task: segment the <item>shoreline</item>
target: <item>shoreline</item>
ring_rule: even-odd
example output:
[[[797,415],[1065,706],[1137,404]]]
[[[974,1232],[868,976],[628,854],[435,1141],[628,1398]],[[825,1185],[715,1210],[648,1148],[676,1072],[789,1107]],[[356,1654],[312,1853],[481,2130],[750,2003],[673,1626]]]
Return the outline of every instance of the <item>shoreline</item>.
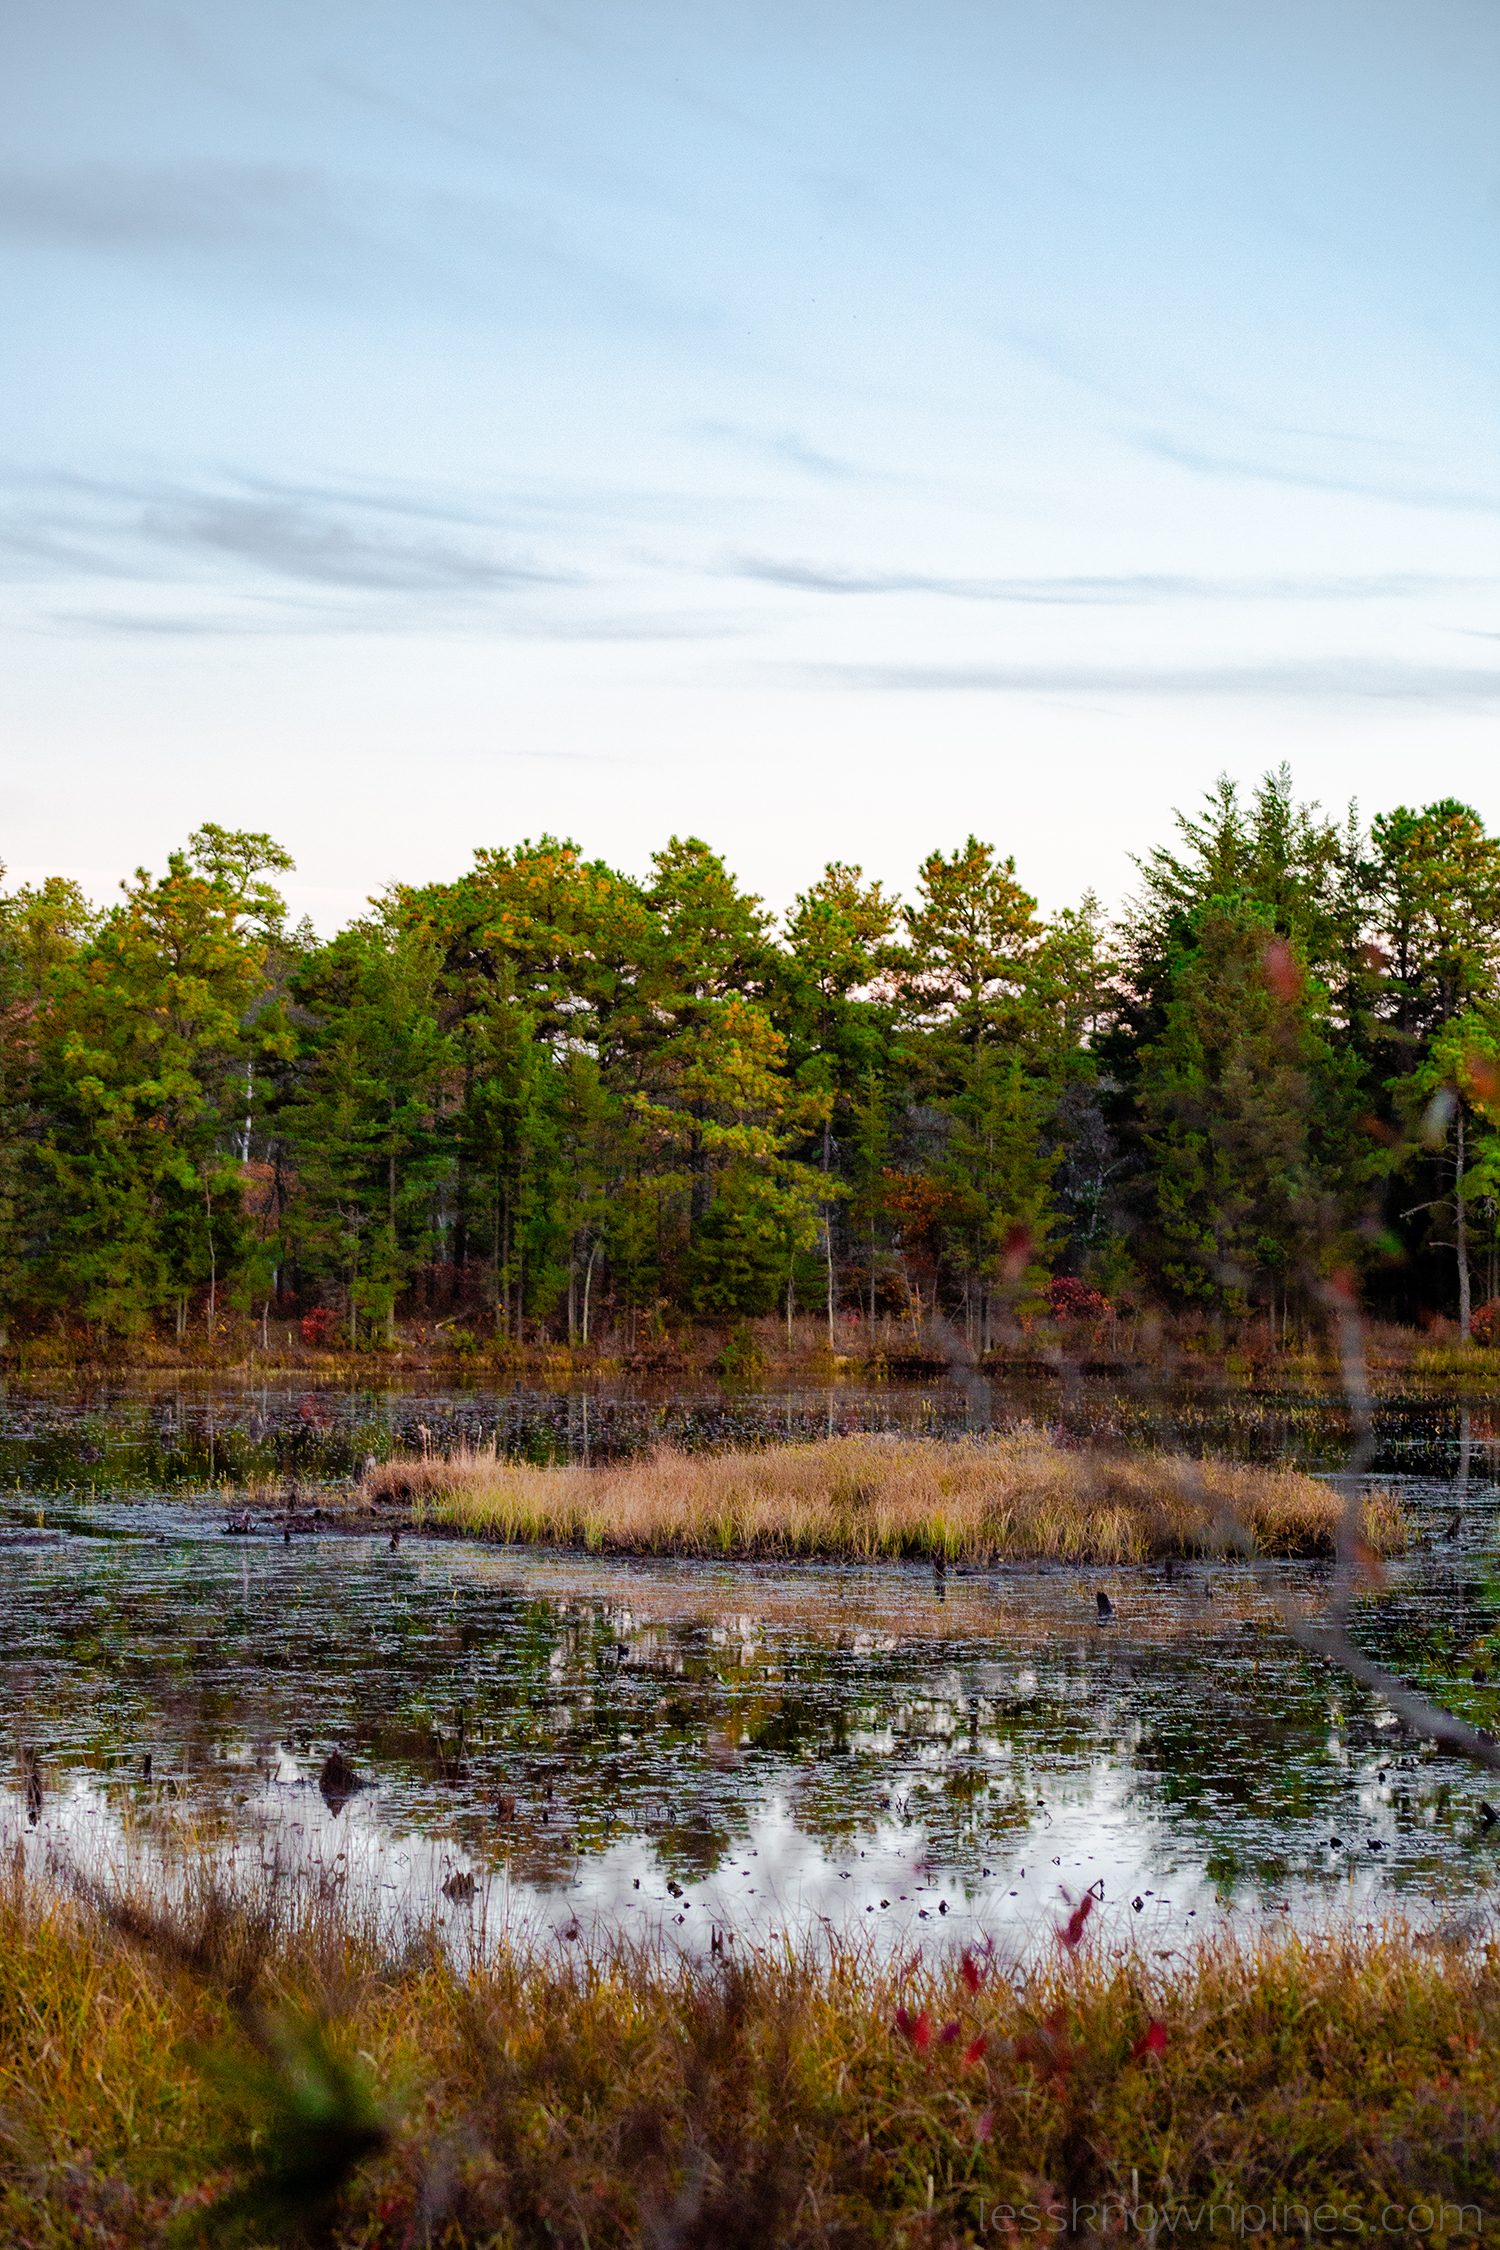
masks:
[[[565,1392],[699,1388],[733,1397],[791,1388],[822,1392],[930,1389],[979,1381],[1060,1390],[1070,1385],[1148,1384],[1157,1391],[1185,1389],[1269,1399],[1293,1396],[1338,1400],[1344,1390],[1340,1366],[1326,1347],[1241,1359],[1235,1354],[1174,1347],[1140,1353],[1079,1351],[1075,1340],[1039,1339],[1026,1350],[947,1360],[929,1354],[770,1352],[726,1369],[713,1348],[610,1355],[558,1346],[520,1351],[442,1352],[417,1345],[353,1353],[302,1348],[155,1349],[148,1353],[16,1348],[0,1352],[0,1379],[30,1388],[81,1383],[149,1384],[175,1379],[266,1381],[344,1389],[446,1387],[475,1391],[515,1386]],[[1487,1402],[1500,1396],[1500,1348],[1403,1338],[1399,1347],[1371,1345],[1367,1371],[1372,1397],[1469,1395]]]

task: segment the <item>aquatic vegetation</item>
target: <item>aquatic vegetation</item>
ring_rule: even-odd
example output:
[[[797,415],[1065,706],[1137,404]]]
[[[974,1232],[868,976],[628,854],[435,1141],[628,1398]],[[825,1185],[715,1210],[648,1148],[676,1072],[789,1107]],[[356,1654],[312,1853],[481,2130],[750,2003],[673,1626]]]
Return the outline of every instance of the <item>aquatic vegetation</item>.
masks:
[[[151,1901],[112,1911],[12,1881],[0,1895],[0,2229],[8,2241],[155,2246],[189,2229],[205,2240],[318,2241],[377,2250],[413,2242],[712,2245],[945,2242],[1152,2229],[1162,2212],[1196,2234],[1214,2205],[1245,2235],[1270,2235],[1270,2208],[1334,2206],[1343,2235],[1397,2210],[1433,2241],[1457,2240],[1500,2205],[1500,1949],[1480,1931],[1209,1940],[1170,1960],[1109,1944],[1099,1920],[1061,1902],[1057,1945],[1030,1970],[972,1950],[888,1958],[848,1946],[821,1960],[785,1947],[693,1967],[645,1951],[564,1945],[542,1956],[501,1945],[465,1966],[414,1931],[395,1954],[335,1904],[290,1891],[249,1912],[199,1889],[174,1926]]]
[[[944,1445],[860,1436],[692,1457],[662,1448],[646,1460],[597,1469],[507,1462],[495,1449],[460,1448],[449,1456],[382,1463],[370,1472],[369,1498],[407,1503],[421,1519],[506,1541],[541,1542],[657,1554],[882,1557],[925,1556],[978,1564],[1000,1557],[1114,1563],[1222,1550],[1228,1519],[1245,1528],[1262,1554],[1331,1554],[1341,1501],[1328,1486],[1296,1471],[1148,1453],[1127,1454],[1067,1447],[1040,1433],[1027,1431]],[[1400,1510],[1378,1491],[1365,1504],[1370,1547],[1388,1553],[1406,1543]]]

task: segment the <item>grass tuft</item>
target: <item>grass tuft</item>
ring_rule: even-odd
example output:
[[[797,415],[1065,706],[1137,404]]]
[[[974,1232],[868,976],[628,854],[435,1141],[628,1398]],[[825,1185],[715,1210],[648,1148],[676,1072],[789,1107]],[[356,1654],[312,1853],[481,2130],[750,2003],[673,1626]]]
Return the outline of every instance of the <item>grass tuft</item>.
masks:
[[[1222,1551],[1221,1513],[1232,1513],[1264,1555],[1301,1556],[1332,1554],[1341,1502],[1329,1486],[1299,1472],[1148,1453],[1115,1454],[1066,1448],[1039,1434],[1026,1432],[950,1444],[852,1435],[809,1444],[692,1455],[662,1449],[647,1459],[595,1468],[517,1464],[484,1450],[382,1464],[366,1487],[374,1498],[407,1504],[419,1520],[506,1542],[578,1546],[597,1551],[709,1557],[826,1557],[861,1560],[940,1556],[959,1564],[1011,1558],[1109,1564]],[[1401,1512],[1391,1496],[1375,1492],[1366,1503],[1366,1539],[1378,1553],[1406,1544]]]

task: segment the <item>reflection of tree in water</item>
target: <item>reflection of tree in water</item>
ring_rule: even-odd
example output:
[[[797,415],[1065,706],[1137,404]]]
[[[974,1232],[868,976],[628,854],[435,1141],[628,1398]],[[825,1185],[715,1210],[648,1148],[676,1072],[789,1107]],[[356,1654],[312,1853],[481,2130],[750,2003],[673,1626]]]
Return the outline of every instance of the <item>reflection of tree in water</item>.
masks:
[[[716,1822],[707,1808],[699,1803],[681,1820],[659,1831],[656,1838],[657,1852],[664,1866],[672,1873],[698,1879],[711,1875],[718,1869],[730,1848],[731,1830],[727,1821]],[[737,1833],[743,1836],[747,1831],[743,1819],[737,1824]]]
[[[903,1831],[930,1858],[974,1874],[1071,1800],[1083,1804],[1104,1769],[1118,1776],[1126,1816],[1207,1866],[1220,1886],[1275,1888],[1293,1866],[1321,1873],[1330,1833],[1364,1851],[1357,1792],[1382,1747],[1373,1702],[1261,1633],[1226,1632],[1206,1603],[1202,1635],[1149,1647],[996,1609],[996,1639],[981,1637],[988,1596],[913,1619],[906,1581],[892,1579],[893,1617],[835,1622],[816,1583],[743,1616],[633,1619],[628,1574],[614,1573],[611,1593],[551,1597],[468,1552],[411,1543],[395,1557],[350,1543],[312,1543],[283,1558],[279,1546],[71,1547],[28,1554],[14,1630],[0,1656],[0,1687],[53,1765],[88,1764],[123,1805],[141,1803],[140,1760],[147,1748],[203,1810],[226,1819],[289,1743],[311,1777],[336,1742],[379,1789],[381,1816],[456,1839],[480,1861],[541,1882],[564,1882],[582,1861],[636,1833],[680,1881],[706,1876],[742,1845],[757,1807],[779,1799],[802,1832],[834,1853]],[[1435,1556],[1430,1594],[1414,1590],[1371,1604],[1362,1627],[1406,1671],[1440,1660],[1484,1619],[1488,1593]],[[1382,1818],[1408,1844],[1407,1872],[1454,1851],[1465,1803],[1386,1736]],[[725,1582],[724,1604],[753,1610],[755,1578]],[[702,1600],[705,1578],[682,1573],[683,1603]],[[649,1577],[649,1603],[665,1607],[661,1577]]]
[[[665,1443],[691,1450],[825,1436],[831,1405],[846,1430],[918,1430],[934,1439],[964,1431],[971,1418],[962,1390],[948,1382],[781,1397],[573,1392],[542,1389],[384,1390],[294,1380],[254,1387],[212,1379],[197,1384],[175,1378],[161,1385],[88,1386],[64,1396],[15,1390],[0,1403],[0,1489],[52,1495],[152,1495],[216,1484],[347,1479],[368,1458],[422,1450],[424,1427],[436,1451],[495,1443],[503,1456],[537,1462],[628,1458]],[[1312,1468],[1336,1466],[1348,1443],[1343,1401],[1308,1392],[1253,1396],[1203,1380],[1156,1383],[1145,1393],[1113,1376],[1080,1377],[1065,1400],[1054,1384],[1001,1375],[990,1387],[996,1419],[1057,1423],[1076,1435],[1214,1451],[1258,1461],[1283,1459]],[[1439,1400],[1381,1401],[1376,1414],[1390,1467],[1447,1475],[1460,1407]]]

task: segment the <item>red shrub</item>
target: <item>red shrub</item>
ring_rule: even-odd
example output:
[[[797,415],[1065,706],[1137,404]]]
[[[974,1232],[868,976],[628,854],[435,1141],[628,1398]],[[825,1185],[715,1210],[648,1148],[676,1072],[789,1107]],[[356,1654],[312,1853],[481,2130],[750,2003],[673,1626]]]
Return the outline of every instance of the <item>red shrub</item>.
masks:
[[[1059,1276],[1052,1279],[1046,1291],[1050,1311],[1056,1319],[1099,1319],[1109,1317],[1113,1309],[1105,1295],[1073,1277]]]

